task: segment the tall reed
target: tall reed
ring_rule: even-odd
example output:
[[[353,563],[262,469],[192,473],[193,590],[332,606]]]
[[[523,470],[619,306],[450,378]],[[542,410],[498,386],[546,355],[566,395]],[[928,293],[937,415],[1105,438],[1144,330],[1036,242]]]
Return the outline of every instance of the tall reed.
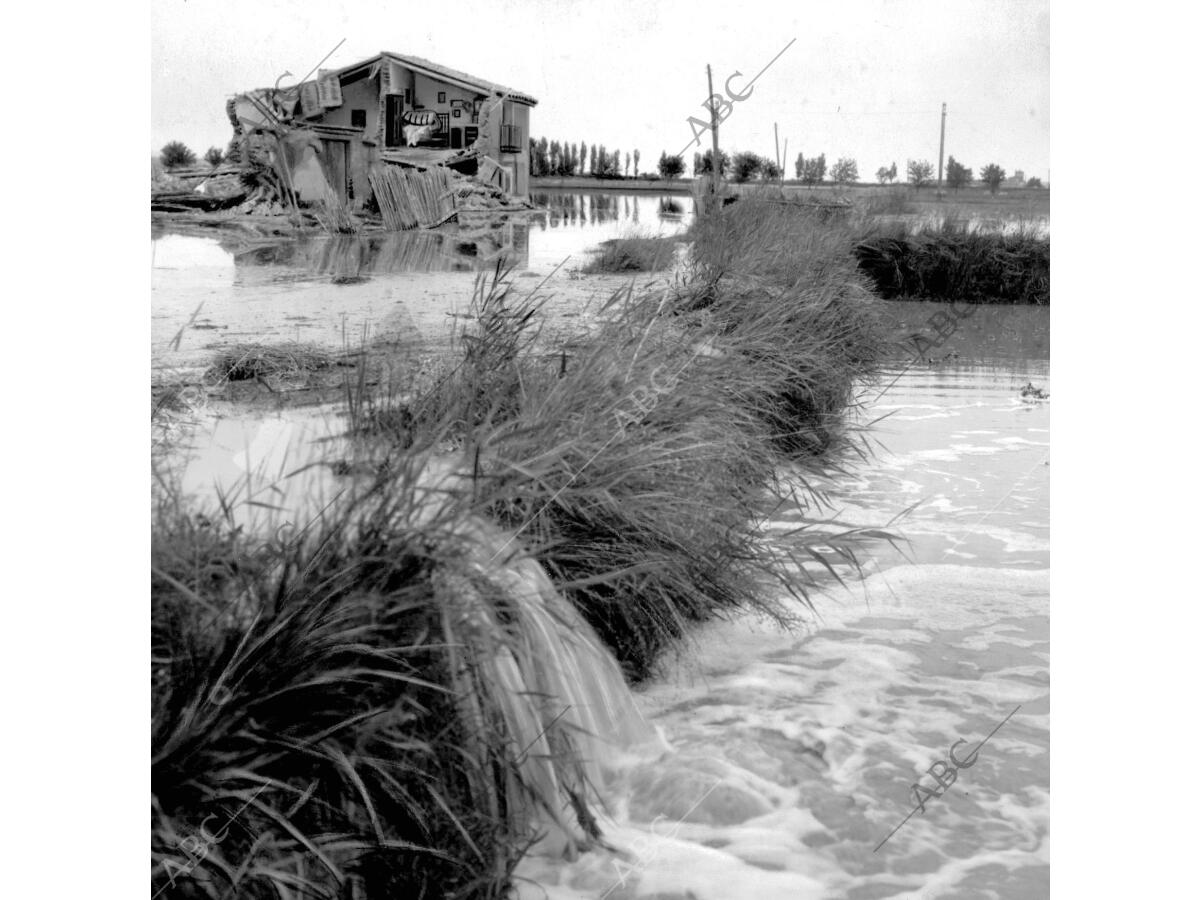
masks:
[[[599,835],[592,812],[604,737],[651,738],[632,707],[618,669],[593,634],[524,555],[519,542],[485,521],[455,472],[429,467],[427,454],[418,453],[330,508],[294,536],[268,540],[239,529],[228,506],[199,515],[174,492],[160,493],[152,531],[152,883],[164,897],[503,897],[517,859],[539,839],[561,852],[586,846]]]

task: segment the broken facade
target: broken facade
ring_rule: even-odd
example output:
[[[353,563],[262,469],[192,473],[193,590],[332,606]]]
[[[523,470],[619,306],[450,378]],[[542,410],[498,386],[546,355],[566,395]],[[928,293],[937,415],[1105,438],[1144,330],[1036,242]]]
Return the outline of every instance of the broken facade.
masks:
[[[260,89],[232,97],[226,107],[235,132],[231,147],[233,158],[263,182],[263,190],[292,202],[320,202],[335,197],[351,209],[360,209],[372,193],[372,178],[391,165],[425,171],[439,165],[476,178],[519,198],[529,195],[529,117],[536,100],[527,94],[412,56],[386,52],[338,70],[319,72],[317,78],[286,89]]]

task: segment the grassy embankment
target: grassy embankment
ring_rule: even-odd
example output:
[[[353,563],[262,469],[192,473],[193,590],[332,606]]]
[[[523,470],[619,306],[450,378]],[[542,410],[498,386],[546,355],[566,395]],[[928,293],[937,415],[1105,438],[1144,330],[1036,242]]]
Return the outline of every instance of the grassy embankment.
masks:
[[[911,191],[903,189],[861,197],[823,223],[843,238],[849,230],[853,239],[843,245],[877,293],[884,298],[957,302],[1049,305],[1050,242],[1034,220],[1024,217],[1031,207],[987,206],[981,197],[948,206],[932,205]],[[694,238],[694,234],[663,237],[630,236],[606,241],[584,269],[586,273],[664,270],[672,264],[674,244]],[[817,192],[810,199],[831,199]],[[730,205],[735,211],[746,199]]]
[[[540,833],[553,832],[568,849],[596,843],[588,729],[569,711],[603,666],[591,644],[601,640],[632,680],[648,675],[662,654],[681,647],[690,623],[745,609],[788,621],[777,599],[785,589],[807,601],[818,582],[809,567],[853,566],[864,546],[887,535],[822,522],[824,497],[815,489],[783,489],[775,474],[785,460],[799,479],[837,467],[858,444],[847,418],[856,379],[870,379],[884,350],[869,290],[850,257],[850,233],[823,227],[803,212],[747,202],[697,226],[690,279],[672,291],[620,292],[570,346],[548,347],[538,334],[538,299],[515,299],[500,274],[477,290],[474,324],[460,336],[461,360],[415,397],[364,396],[348,384],[358,446],[374,472],[305,527],[270,539],[241,529],[228,502],[202,510],[160,485],[152,530],[152,878],[165,897],[502,897],[514,867]],[[759,522],[782,502],[796,503],[811,519],[784,542],[769,540]],[[579,655],[592,662],[582,674],[566,664]]]

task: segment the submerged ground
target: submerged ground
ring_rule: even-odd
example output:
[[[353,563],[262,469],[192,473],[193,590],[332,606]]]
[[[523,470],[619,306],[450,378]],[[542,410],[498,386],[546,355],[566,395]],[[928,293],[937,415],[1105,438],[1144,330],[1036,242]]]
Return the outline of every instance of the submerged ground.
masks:
[[[1049,403],[1021,396],[1028,382],[1049,392],[1049,317],[1046,308],[985,307],[928,358],[897,357],[858,415],[875,423],[876,454],[826,486],[849,524],[892,526],[911,541],[902,554],[881,545],[870,561],[867,580],[816,598],[820,619],[808,633],[784,635],[755,620],[710,623],[696,633],[693,654],[668,663],[636,695],[643,713],[671,743],[673,753],[629,760],[608,790],[609,817],[600,823],[616,852],[591,852],[572,862],[529,857],[518,870],[522,897],[794,898],[799,897],[1035,897],[1048,895],[1049,663]],[[212,239],[163,234],[153,240],[153,360],[157,375],[193,381],[219,347],[244,339],[306,340],[345,350],[365,336],[436,349],[466,305],[477,270],[491,264],[494,250],[429,235],[392,235],[367,242],[328,240],[229,248]],[[553,198],[546,221],[514,229],[509,251],[519,289],[546,281],[548,326],[564,328],[627,278],[579,275],[587,249],[632,227],[674,234],[691,216],[660,215],[659,197],[562,195]],[[187,489],[199,492],[256,471],[270,477],[294,469],[303,448],[337,430],[336,416],[323,407],[297,409],[264,390],[247,402],[213,397],[200,400],[176,436]],[[938,788],[928,771],[961,738],[960,758],[1003,722],[955,784],[878,846],[914,807],[913,783]],[[892,301],[887,310],[897,339],[921,331],[940,305]],[[796,517],[784,507],[771,520],[781,542]]]

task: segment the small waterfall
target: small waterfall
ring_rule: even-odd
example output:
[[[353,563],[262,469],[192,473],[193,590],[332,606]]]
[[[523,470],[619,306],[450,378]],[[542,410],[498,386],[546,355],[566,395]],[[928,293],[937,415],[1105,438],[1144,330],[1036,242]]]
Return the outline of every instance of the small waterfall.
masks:
[[[505,795],[520,798],[515,824],[549,829],[536,851],[547,853],[570,852],[591,837],[599,836],[587,807],[596,801],[603,805],[603,788],[609,775],[631,750],[666,751],[666,744],[641,715],[616,662],[588,624],[560,594],[538,562],[525,555],[509,533],[478,517],[457,524],[453,540],[445,548],[452,556],[438,576],[447,642],[453,649],[453,675],[463,715],[475,735],[494,733],[486,720],[486,708],[499,710],[514,765]],[[473,752],[483,755],[487,748],[481,743]]]
[[[496,822],[506,821],[514,834],[543,833],[535,853],[570,855],[600,835],[589,808],[604,807],[603,788],[631,753],[656,755],[669,749],[657,731],[643,719],[613,655],[513,535],[463,505],[463,499],[471,496],[471,467],[460,457],[431,456],[410,458],[380,501],[396,510],[395,532],[419,537],[428,547],[442,634],[431,639],[445,648],[448,684],[456,696],[473,798]],[[202,493],[205,479],[231,499],[236,523],[265,536],[319,535],[322,518],[336,519],[343,504],[363,515],[373,504],[357,502],[374,491],[370,482],[354,482],[332,476],[308,428],[295,428],[296,419],[241,423],[231,436],[202,435],[200,452],[183,479],[190,493]],[[260,497],[272,501],[265,513]]]

